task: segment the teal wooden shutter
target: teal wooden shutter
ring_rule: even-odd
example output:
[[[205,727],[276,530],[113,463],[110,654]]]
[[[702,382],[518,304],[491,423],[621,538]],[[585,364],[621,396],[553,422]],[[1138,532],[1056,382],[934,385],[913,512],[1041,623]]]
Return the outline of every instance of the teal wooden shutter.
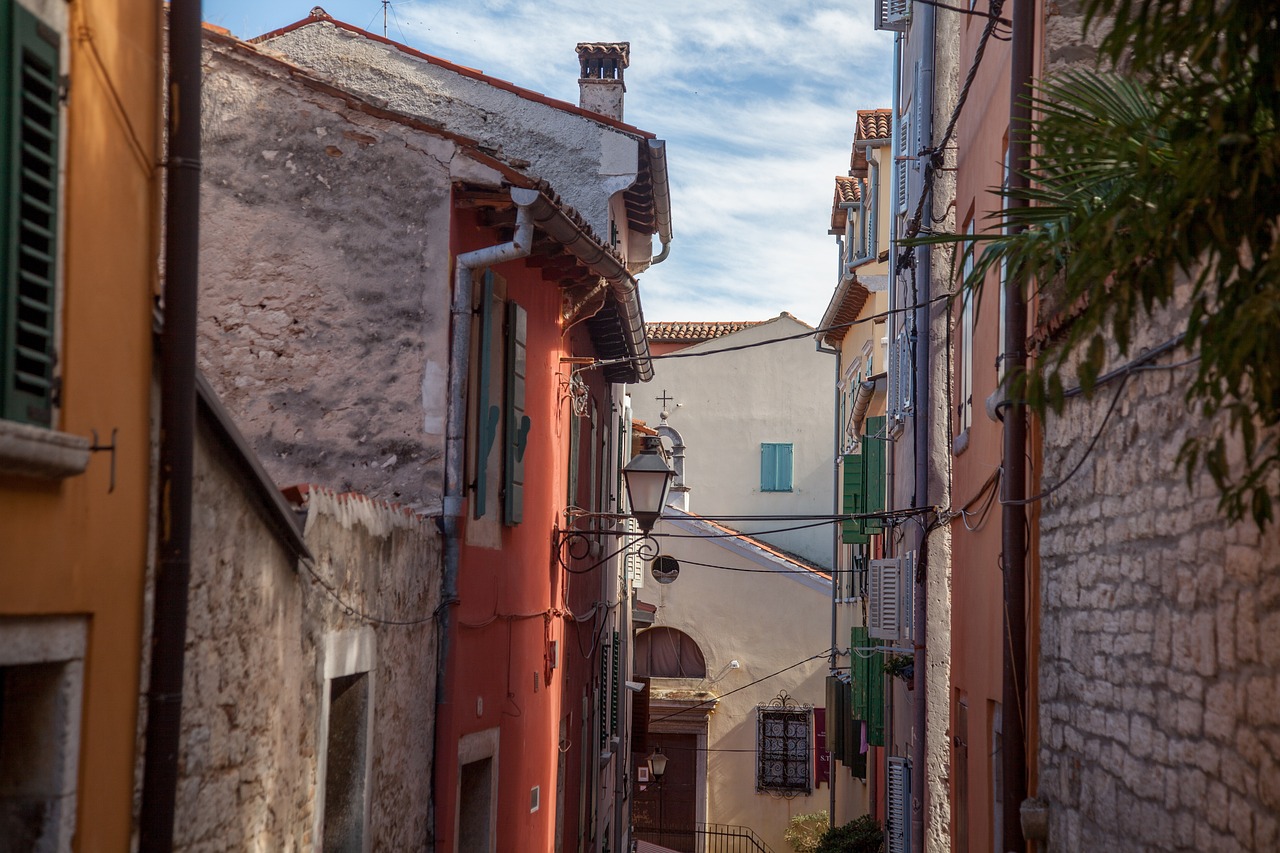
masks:
[[[54,389],[58,204],[59,96],[59,36],[16,2],[7,2],[0,10],[0,43],[5,49],[0,65],[0,147],[0,239],[3,243],[0,289],[0,417],[43,426],[53,425]]]
[[[791,443],[761,443],[761,491],[792,491],[792,468],[793,452]]]
[[[494,283],[492,271],[486,270],[482,278],[479,327],[476,404],[477,420],[477,456],[475,494],[473,502],[473,518],[481,518],[487,513],[489,459],[499,431],[501,409],[492,403],[493,351],[493,305]]]
[[[508,302],[507,307],[506,393],[506,417],[504,485],[504,524],[518,525],[523,519],[524,460],[532,420],[525,414],[527,365],[527,312],[515,302]]]

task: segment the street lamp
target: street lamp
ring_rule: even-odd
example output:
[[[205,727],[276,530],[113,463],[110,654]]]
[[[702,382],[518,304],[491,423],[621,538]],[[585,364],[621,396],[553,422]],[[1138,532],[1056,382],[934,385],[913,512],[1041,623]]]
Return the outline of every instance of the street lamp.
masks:
[[[660,516],[665,505],[675,472],[666,461],[660,437],[655,436],[645,436],[642,450],[624,467],[623,472],[631,513],[643,533],[648,534]]]
[[[668,761],[667,757],[663,754],[660,747],[655,745],[654,749],[647,759],[652,774],[658,789],[658,804],[659,808],[658,821],[658,844],[663,844],[665,840],[665,830],[663,814],[663,794],[662,777],[665,772]]]

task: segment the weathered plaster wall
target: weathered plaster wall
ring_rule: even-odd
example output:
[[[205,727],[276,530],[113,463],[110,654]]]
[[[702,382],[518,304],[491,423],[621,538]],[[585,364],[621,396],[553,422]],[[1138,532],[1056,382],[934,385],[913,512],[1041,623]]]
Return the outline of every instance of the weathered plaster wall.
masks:
[[[551,183],[567,204],[583,215],[598,235],[609,235],[608,204],[611,196],[634,183],[638,166],[640,139],[585,117],[474,79],[325,22],[310,24],[266,41],[263,47],[279,52],[298,65],[319,71],[350,90],[384,101],[390,108],[436,123],[492,146],[508,157],[529,160],[534,173]],[[567,73],[576,73],[577,62],[566,61]]]
[[[311,849],[320,805],[317,795],[325,637],[373,625],[376,657],[369,833],[375,849],[421,849],[427,837],[433,752],[436,639],[432,615],[439,599],[439,547],[434,526],[407,511],[363,498],[313,489],[309,493],[306,541],[316,559],[312,570],[298,564],[268,529],[221,446],[203,428],[197,445],[192,580],[175,848],[186,851]],[[353,609],[386,622],[372,622],[351,613]]]
[[[439,509],[447,378],[450,181],[463,172],[483,179],[474,163],[456,154],[455,144],[389,121],[370,118],[289,78],[273,63],[206,39],[199,362],[277,483],[316,482],[402,503],[427,513]]]
[[[834,356],[816,351],[813,338],[805,337],[720,355],[655,361],[655,380],[631,389],[634,416],[656,427],[664,404],[655,398],[668,393],[669,424],[680,432],[686,444],[686,482],[690,486],[689,509],[703,516],[762,514],[829,515],[834,499],[832,429],[834,414]],[[824,526],[774,533],[758,533],[788,525],[771,522],[737,522],[731,525],[825,568],[832,564],[832,529]],[[737,333],[681,350],[689,354],[801,335],[811,328],[787,314]],[[761,442],[793,443],[793,490],[789,492],[760,491]]]
[[[1039,793],[1051,806],[1050,850],[1274,850],[1280,842],[1280,634],[1280,533],[1274,527],[1261,535],[1251,523],[1228,525],[1216,510],[1216,492],[1207,476],[1197,476],[1189,489],[1175,457],[1184,439],[1222,428],[1188,410],[1184,397],[1191,369],[1185,368],[1138,372],[1124,387],[1110,422],[1100,424],[1118,388],[1106,385],[1091,402],[1077,397],[1044,427],[1045,482],[1057,482],[1100,430],[1098,445],[1077,473],[1045,506],[1042,518],[1042,600],[1040,780]],[[1165,312],[1142,329],[1133,352],[1163,342],[1184,327],[1185,305]],[[1164,367],[1187,358],[1180,349],[1157,360]]]

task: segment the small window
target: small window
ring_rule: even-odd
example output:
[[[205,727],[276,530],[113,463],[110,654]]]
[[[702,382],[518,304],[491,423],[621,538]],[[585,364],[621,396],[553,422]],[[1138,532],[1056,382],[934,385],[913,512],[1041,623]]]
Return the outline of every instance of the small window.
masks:
[[[762,443],[761,448],[761,484],[760,488],[762,492],[789,492],[793,490],[792,475],[793,445],[789,443]]]
[[[811,725],[812,709],[807,707],[779,707],[776,699],[774,704],[758,707],[757,768],[757,791],[776,791],[810,793],[812,789],[811,772]]]
[[[692,638],[677,629],[666,627],[654,627],[637,635],[634,653],[634,670],[637,678],[661,677],[682,678],[705,678],[707,671],[704,656],[697,644]]]

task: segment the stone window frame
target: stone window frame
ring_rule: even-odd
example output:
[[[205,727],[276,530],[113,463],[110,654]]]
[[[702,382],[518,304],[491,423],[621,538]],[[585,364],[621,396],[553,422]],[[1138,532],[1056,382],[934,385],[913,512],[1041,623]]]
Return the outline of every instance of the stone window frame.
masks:
[[[58,790],[59,809],[52,822],[53,834],[45,836],[51,850],[70,850],[75,836],[79,796],[78,777],[84,695],[84,662],[87,650],[88,620],[82,617],[68,616],[36,617],[0,617],[0,668],[47,664],[61,664],[64,669],[58,691],[59,709],[65,712],[60,719],[54,718],[54,741],[61,749],[54,763],[50,785]]]
[[[464,735],[459,739],[454,812],[454,844],[455,850],[461,837],[462,771],[463,766],[487,759],[491,760],[490,790],[489,841],[487,851],[475,851],[475,853],[492,853],[497,850],[498,802],[500,731],[498,726]]]
[[[368,711],[366,716],[365,777],[363,801],[363,826],[362,849],[367,853],[373,848],[373,836],[371,831],[371,798],[376,708],[376,636],[371,628],[328,633],[325,637],[320,684],[320,713],[316,744],[317,752],[315,806],[313,836],[316,840],[315,850],[323,850],[325,817],[324,811],[331,695],[331,683],[334,679],[360,674],[367,677]]]

